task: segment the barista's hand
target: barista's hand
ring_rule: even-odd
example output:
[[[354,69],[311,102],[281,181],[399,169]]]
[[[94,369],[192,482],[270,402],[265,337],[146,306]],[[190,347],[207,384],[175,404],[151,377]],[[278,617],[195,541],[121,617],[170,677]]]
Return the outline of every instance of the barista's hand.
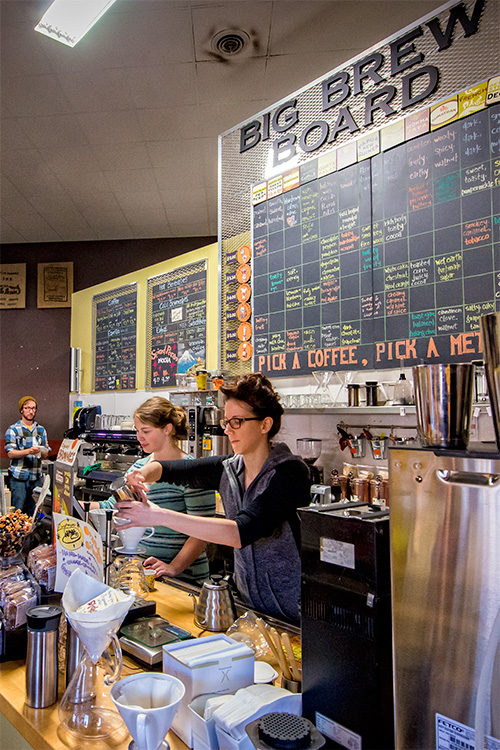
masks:
[[[135,470],[126,475],[127,484],[141,502],[147,502],[147,498],[146,494],[149,488],[145,481],[145,477],[140,470]]]
[[[116,516],[117,519],[123,519],[129,521],[126,527],[141,526],[145,527],[161,525],[161,508],[149,501],[145,495],[143,501],[139,502],[128,500],[121,500],[117,501],[115,506],[119,511]]]
[[[161,576],[174,577],[177,575],[171,564],[169,564],[154,557],[150,557],[145,560],[143,564],[145,568],[149,568],[155,570],[155,577],[158,578]]]

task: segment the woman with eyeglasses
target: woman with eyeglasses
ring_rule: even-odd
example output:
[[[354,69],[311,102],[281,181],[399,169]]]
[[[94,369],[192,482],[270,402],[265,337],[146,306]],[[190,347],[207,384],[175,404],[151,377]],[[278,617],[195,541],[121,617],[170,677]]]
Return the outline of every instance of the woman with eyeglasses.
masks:
[[[226,398],[225,418],[221,421],[235,455],[211,457],[190,461],[151,461],[139,471],[130,473],[127,478],[128,484],[143,502],[125,501],[118,502],[119,516],[126,519],[134,526],[163,525],[201,540],[234,547],[234,577],[240,596],[247,606],[296,623],[299,619],[300,579],[299,524],[297,509],[310,503],[310,481],[307,467],[300,457],[293,455],[285,443],[271,441],[280,429],[283,410],[279,398],[270,381],[260,373],[252,373],[221,389]],[[147,485],[159,481],[189,486],[194,488],[219,490],[224,508],[225,518],[195,518],[155,506],[146,497]]]

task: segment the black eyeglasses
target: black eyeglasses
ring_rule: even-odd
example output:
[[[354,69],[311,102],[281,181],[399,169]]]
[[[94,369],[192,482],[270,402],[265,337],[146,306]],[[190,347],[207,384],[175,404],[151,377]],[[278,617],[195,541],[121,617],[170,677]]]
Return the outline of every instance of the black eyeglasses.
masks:
[[[244,422],[249,421],[263,421],[258,418],[242,418],[234,417],[229,419],[221,419],[220,422],[221,427],[224,429],[228,426],[234,429],[239,429]]]

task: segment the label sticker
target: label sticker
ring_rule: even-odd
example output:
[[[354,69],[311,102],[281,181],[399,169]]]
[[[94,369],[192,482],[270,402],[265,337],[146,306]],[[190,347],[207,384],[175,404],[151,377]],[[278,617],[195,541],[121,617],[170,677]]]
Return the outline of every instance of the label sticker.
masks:
[[[436,750],[475,750],[475,729],[437,713],[436,714]],[[487,750],[500,750],[500,741],[490,736],[486,736],[486,744]]]
[[[316,711],[316,726],[319,731],[342,746],[351,750],[362,750],[362,737],[336,722]]]
[[[344,567],[355,569],[355,547],[352,543],[343,542],[330,538],[320,537],[320,557],[321,561],[338,565]]]

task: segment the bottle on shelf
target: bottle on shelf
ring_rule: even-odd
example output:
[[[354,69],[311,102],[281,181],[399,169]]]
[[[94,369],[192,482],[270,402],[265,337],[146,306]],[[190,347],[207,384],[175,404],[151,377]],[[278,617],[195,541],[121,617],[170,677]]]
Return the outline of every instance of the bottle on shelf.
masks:
[[[410,382],[406,378],[405,372],[401,372],[399,378],[394,387],[393,405],[407,405],[413,403],[412,394],[412,388]]]

